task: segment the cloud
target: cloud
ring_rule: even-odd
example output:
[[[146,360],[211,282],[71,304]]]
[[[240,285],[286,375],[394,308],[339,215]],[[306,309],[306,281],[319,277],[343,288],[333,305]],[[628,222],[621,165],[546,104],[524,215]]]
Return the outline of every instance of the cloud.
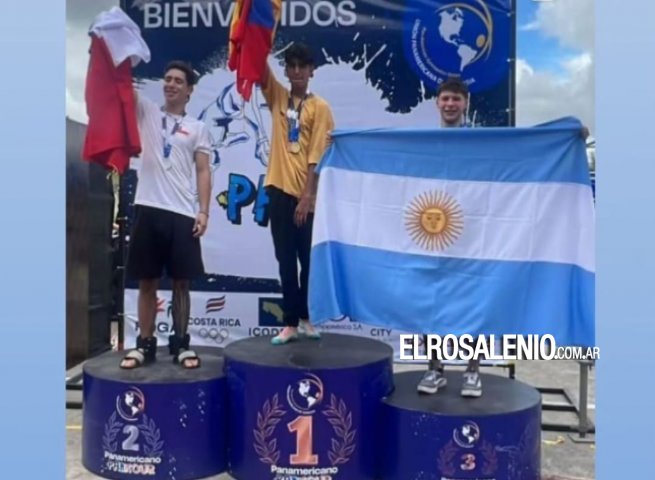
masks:
[[[544,36],[556,39],[562,47],[578,52],[577,55],[561,58],[559,62],[559,74],[534,69],[525,59],[517,59],[517,125],[529,125],[568,115],[576,116],[593,131],[595,124],[595,114],[594,95],[595,91],[594,70],[594,33],[593,0],[556,0],[540,3],[536,12],[535,20],[519,28],[522,31],[538,31]]]
[[[526,24],[518,26],[518,30],[521,31],[534,31],[539,30],[540,26],[539,22],[535,20]]]
[[[593,132],[595,126],[594,111],[594,93],[595,85],[594,78],[593,61],[590,53],[583,53],[576,56],[563,59],[561,63],[564,74],[560,75],[535,70],[525,59],[517,59],[517,125],[531,125],[569,115],[577,117]]]
[[[84,88],[88,63],[88,50],[91,43],[87,32],[94,18],[101,12],[107,10],[113,6],[118,4],[118,0],[67,0],[66,27],[66,115],[74,120],[85,123],[87,122],[86,109],[84,101]]]
[[[536,23],[538,27],[546,36],[553,37],[559,40],[563,46],[586,52],[594,53],[594,0],[555,0],[553,1],[540,3],[536,13]]]

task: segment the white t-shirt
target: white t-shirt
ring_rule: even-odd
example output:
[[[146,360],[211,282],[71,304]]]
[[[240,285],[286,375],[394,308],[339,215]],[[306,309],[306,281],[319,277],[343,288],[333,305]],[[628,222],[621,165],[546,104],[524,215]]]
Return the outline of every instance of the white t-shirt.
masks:
[[[137,115],[142,151],[135,200],[135,204],[164,209],[194,218],[196,214],[196,182],[194,157],[196,152],[211,153],[211,138],[208,127],[202,122],[187,115],[182,117],[163,112],[161,108],[150,100],[138,95]],[[168,158],[164,156],[164,144],[168,142],[171,146]],[[167,133],[163,132],[165,123]]]

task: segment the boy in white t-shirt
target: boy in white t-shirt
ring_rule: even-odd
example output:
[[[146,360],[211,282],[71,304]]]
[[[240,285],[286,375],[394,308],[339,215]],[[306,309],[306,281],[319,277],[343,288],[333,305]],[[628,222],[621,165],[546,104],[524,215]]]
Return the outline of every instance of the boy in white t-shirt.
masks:
[[[173,284],[172,311],[174,333],[169,338],[169,351],[184,368],[197,368],[201,364],[198,356],[189,347],[190,338],[187,330],[190,313],[190,280],[204,274],[200,243],[200,237],[206,232],[211,188],[209,161],[212,143],[208,128],[204,123],[186,114],[185,109],[197,77],[189,64],[179,61],[173,61],[167,65],[164,75],[164,89],[165,105],[161,107],[138,94],[137,106],[138,124],[142,148],[141,163],[135,201],[137,212],[129,246],[127,275],[139,280],[138,317],[140,333],[135,350],[130,351],[121,361],[120,368],[131,369],[154,361],[157,345],[155,334],[155,319],[157,311],[157,290],[164,269]],[[196,211],[196,196],[193,182],[195,172],[199,205]]]

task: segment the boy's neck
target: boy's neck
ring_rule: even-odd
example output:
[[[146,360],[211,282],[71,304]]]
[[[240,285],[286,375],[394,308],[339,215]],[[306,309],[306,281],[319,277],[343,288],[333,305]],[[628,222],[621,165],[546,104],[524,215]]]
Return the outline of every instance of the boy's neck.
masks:
[[[184,116],[185,114],[185,105],[182,105],[166,103],[164,107],[165,112],[175,115]]]
[[[306,97],[308,90],[308,86],[304,88],[296,88],[292,87],[290,92],[292,96],[297,98],[299,99],[303,99]]]
[[[442,128],[455,128],[460,127],[464,124],[464,120],[465,119],[461,118],[454,122],[447,122],[443,119],[442,118],[440,123]]]

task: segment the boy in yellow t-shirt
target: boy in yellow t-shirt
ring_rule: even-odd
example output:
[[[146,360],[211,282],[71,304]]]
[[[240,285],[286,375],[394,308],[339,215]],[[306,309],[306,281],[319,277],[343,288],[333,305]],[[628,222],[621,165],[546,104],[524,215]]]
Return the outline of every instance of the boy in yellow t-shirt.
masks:
[[[290,88],[285,88],[274,76],[268,67],[261,87],[270,109],[272,117],[272,144],[265,184],[269,199],[269,215],[276,258],[278,262],[282,289],[285,328],[271,340],[275,346],[297,339],[299,332],[317,340],[320,336],[309,321],[308,308],[308,284],[312,226],[317,183],[317,176],[314,171],[327,146],[328,134],[335,126],[329,104],[321,97],[309,92],[309,80],[313,76],[314,66],[311,52],[306,45],[295,43],[285,51],[285,74],[289,80]],[[301,268],[298,276],[298,262]]]

